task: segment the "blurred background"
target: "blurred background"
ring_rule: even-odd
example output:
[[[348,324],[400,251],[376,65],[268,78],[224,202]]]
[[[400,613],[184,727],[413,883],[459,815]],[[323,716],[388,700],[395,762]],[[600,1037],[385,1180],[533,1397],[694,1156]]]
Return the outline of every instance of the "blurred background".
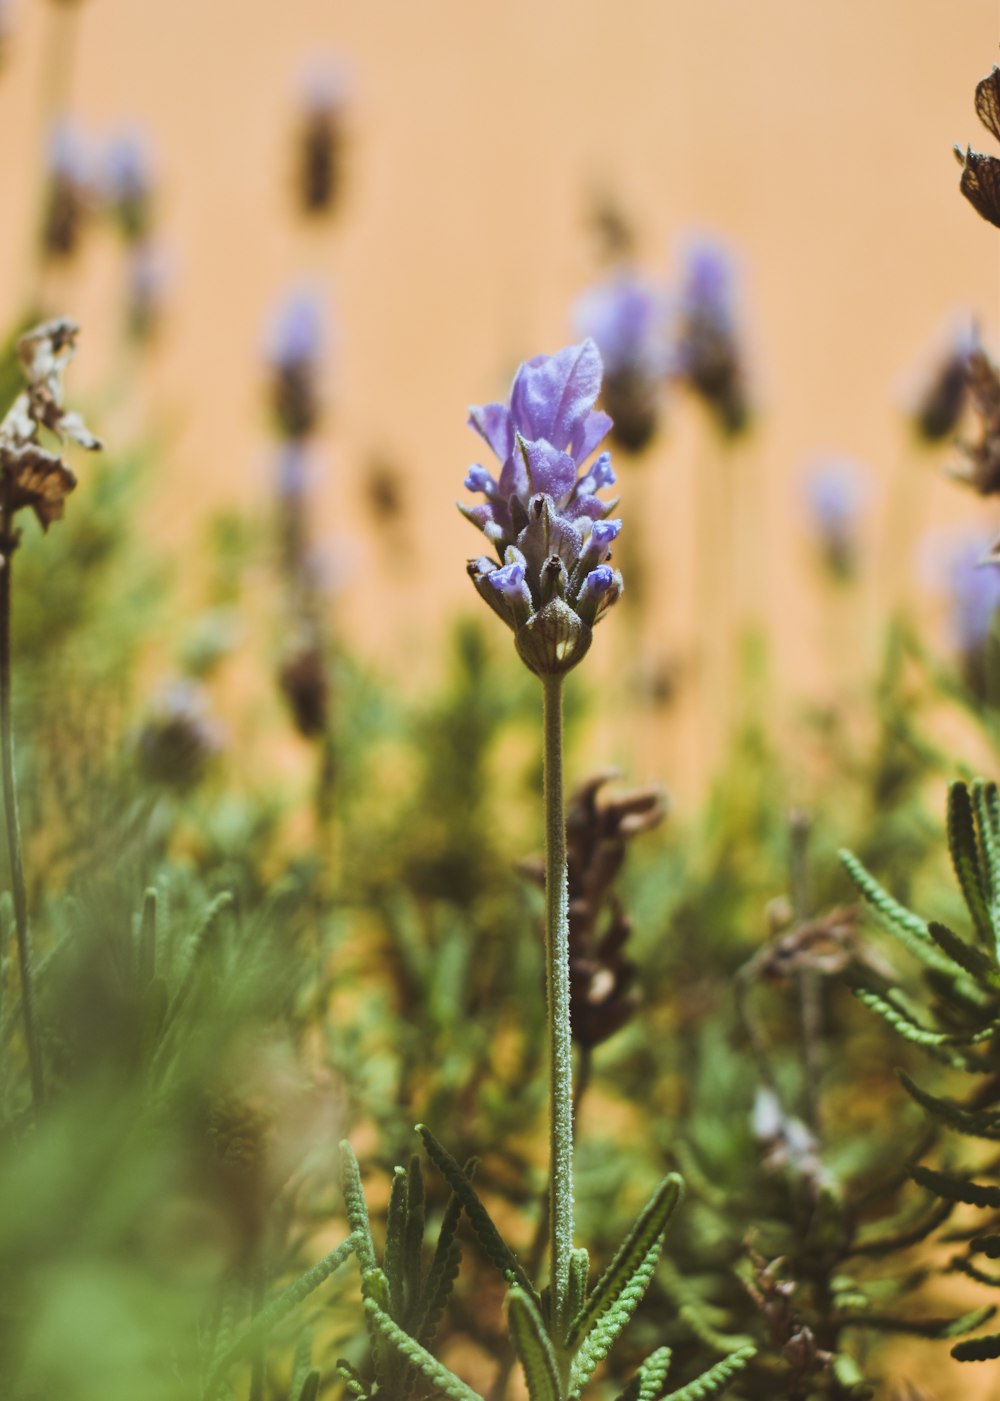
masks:
[[[31,305],[75,315],[86,328],[78,381],[101,406],[101,431],[112,445],[156,438],[160,450],[144,518],[151,550],[193,551],[209,512],[235,504],[268,510],[278,459],[267,408],[268,364],[290,296],[311,303],[321,413],[309,437],[310,518],[338,635],[403,685],[426,683],[439,658],[445,620],[476,605],[462,563],[482,545],[452,505],[481,444],[465,425],[465,405],[504,397],[517,362],[580,336],[579,297],[619,267],[631,268],[676,307],[692,243],[709,238],[731,262],[734,326],[752,413],[745,432],[719,435],[700,401],[667,373],[657,393],[657,432],[641,454],[617,453],[626,584],[644,606],[597,635],[594,663],[606,685],[604,750],[683,795],[698,793],[745,687],[746,637],[767,637],[771,718],[781,729],[805,696],[846,689],[877,666],[882,623],[904,594],[945,633],[948,535],[927,544],[927,530],[968,521],[985,541],[996,521],[944,479],[950,443],[921,447],[912,416],[939,362],[973,323],[995,337],[1000,273],[992,231],[959,199],[951,142],[981,141],[970,92],[997,48],[992,0],[884,0],[863,10],[831,2],[707,0],[702,5],[509,2],[500,8],[290,0],[281,8],[219,0],[212,4],[5,3],[0,119],[8,140],[0,233],[0,310],[9,325]],[[808,475],[846,462],[850,486],[830,485],[856,553],[848,610],[828,597]],[[83,187],[70,245],[39,261],[36,239],[53,168]],[[150,208],[138,241],[93,216],[92,186],[117,178],[139,180]],[[337,129],[332,191],[310,213],[302,199],[309,123],[325,111]],[[143,300],[156,331],[121,381],[127,299]],[[614,712],[628,698],[640,714],[626,735]],[[713,620],[736,641],[709,644]]]
[[[748,1339],[762,1350],[735,1395],[861,1401],[870,1376],[893,1401],[983,1396],[940,1341],[984,1324],[992,1278],[949,1251],[977,1228],[926,1243],[942,1221],[899,1164],[936,1148],[893,1067],[927,1068],[851,991],[853,978],[936,1018],[953,985],[925,982],[861,920],[835,852],[847,843],[901,901],[967,929],[942,836],[945,783],[957,773],[995,772],[1000,720],[1000,581],[976,563],[1000,531],[1000,510],[954,480],[984,429],[968,401],[970,352],[1000,335],[996,234],[961,198],[951,144],[987,146],[972,94],[998,52],[995,0],[780,0],[463,2],[0,0],[0,129],[6,137],[0,225],[0,402],[19,388],[15,333],[44,316],[71,315],[83,328],[66,392],[107,446],[95,459],[68,451],[80,485],[51,533],[29,520],[13,571],[16,754],[36,960],[17,958],[1,878],[0,1095],[0,1379],[18,1399],[213,1396],[227,1368],[250,1397],[307,1398],[371,1368],[351,1264],[254,1358],[246,1334],[266,1299],[345,1236],[335,1142],[349,1135],[361,1159],[379,1239],[392,1165],[408,1161],[418,1116],[462,1159],[483,1156],[477,1182],[517,1249],[536,1258],[546,1169],[540,939],[538,688],[464,573],[484,543],[454,506],[485,447],[466,423],[468,406],[505,398],[519,362],[593,334],[605,358],[625,592],[567,689],[575,901],[573,991],[580,1107],[579,1234],[604,1261],[663,1171],[682,1170],[690,1197],[653,1290],[598,1395],[617,1395],[646,1351],[668,1339],[679,1385]],[[448,1363],[500,1398],[508,1372],[500,1287],[473,1247],[438,1342]],[[19,997],[33,967],[48,1101],[33,1128]],[[996,1174],[993,1154],[944,1147],[934,1161]],[[951,1093],[958,1058],[943,1054],[932,1083]],[[428,1170],[432,1223],[446,1194]],[[999,1016],[993,982],[973,1010]],[[638,791],[605,786],[614,763]]]

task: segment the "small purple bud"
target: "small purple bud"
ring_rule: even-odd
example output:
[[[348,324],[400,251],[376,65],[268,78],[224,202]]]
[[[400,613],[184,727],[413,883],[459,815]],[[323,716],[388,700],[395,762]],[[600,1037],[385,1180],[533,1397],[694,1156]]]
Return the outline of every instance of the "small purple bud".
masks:
[[[524,586],[525,572],[525,566],[523,562],[515,562],[492,571],[488,576],[490,581],[497,590],[511,598],[519,597]]]
[[[479,464],[474,464],[469,468],[464,481],[464,485],[467,490],[481,492],[489,496],[497,485],[491,473]]]
[[[620,519],[604,520],[594,522],[591,532],[591,541],[602,553],[608,550],[620,532],[622,523]]]
[[[578,598],[579,603],[592,599],[599,599],[612,585],[614,581],[614,571],[608,564],[601,564],[587,574],[582,584]]]

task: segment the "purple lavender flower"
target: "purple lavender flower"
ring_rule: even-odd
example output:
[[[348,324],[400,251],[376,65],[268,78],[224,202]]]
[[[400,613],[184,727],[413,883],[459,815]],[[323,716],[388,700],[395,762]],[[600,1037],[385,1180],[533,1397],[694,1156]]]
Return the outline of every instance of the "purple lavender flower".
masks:
[[[814,531],[819,541],[825,562],[835,576],[845,579],[854,573],[856,565],[857,541],[856,536],[858,520],[865,494],[863,472],[858,463],[846,458],[832,457],[818,462],[808,470],[804,481],[806,501]]]
[[[612,437],[629,451],[640,451],[652,437],[657,423],[657,394],[666,373],[668,361],[663,322],[664,302],[658,291],[631,272],[622,272],[586,293],[577,304],[575,319],[578,329],[595,340],[604,364],[605,375],[602,398],[613,418]]]
[[[954,553],[950,562],[948,579],[951,597],[951,611],[950,618],[952,637],[959,652],[964,655],[971,653],[984,644],[990,635],[996,610],[1000,603],[1000,566],[981,563],[987,547],[981,542],[965,544]]]
[[[307,214],[319,214],[327,211],[336,203],[342,182],[344,139],[344,121],[349,85],[344,71],[337,66],[325,65],[311,71],[304,80],[300,123],[297,180],[298,193],[303,208]]]
[[[226,734],[222,724],[211,714],[206,693],[197,684],[187,680],[176,680],[167,687],[153,705],[136,738],[136,754],[143,772],[150,781],[180,790],[188,789],[199,782],[225,746]]]
[[[319,417],[320,401],[318,382],[326,334],[321,306],[313,292],[301,289],[288,297],[273,320],[268,337],[267,356],[273,370],[272,401],[278,423],[287,439],[306,437],[315,427]]]
[[[594,624],[622,593],[621,575],[606,564],[621,523],[606,520],[616,502],[602,502],[595,493],[615,480],[608,453],[601,453],[587,470],[583,465],[612,427],[610,416],[593,408],[601,387],[602,357],[591,339],[548,356],[537,356],[519,366],[508,404],[494,403],[470,409],[469,421],[503,465],[498,478],[478,463],[469,469],[464,485],[486,497],[484,504],[458,507],[492,544],[498,558],[483,556],[469,562],[468,570],[479,593],[514,631],[521,659],[539,675],[561,674],[575,666],[589,649]]]
[[[93,179],[92,162],[87,143],[79,127],[68,120],[62,120],[53,128],[48,145],[48,197],[42,231],[42,241],[46,252],[53,257],[69,257],[76,251],[83,225],[93,202]]]
[[[126,239],[132,243],[144,238],[149,229],[154,182],[148,139],[139,129],[127,129],[115,134],[107,149],[104,163],[103,186],[106,201],[117,220]]]
[[[127,266],[127,315],[129,332],[139,341],[146,341],[155,336],[162,318],[166,292],[170,281],[170,268],[163,249],[148,240],[142,239],[130,247]]]
[[[680,292],[677,299],[675,356],[677,373],[708,405],[727,435],[736,435],[747,425],[749,414],[742,357],[737,337],[733,261],[726,249],[712,240],[702,239],[690,245],[684,255]]]

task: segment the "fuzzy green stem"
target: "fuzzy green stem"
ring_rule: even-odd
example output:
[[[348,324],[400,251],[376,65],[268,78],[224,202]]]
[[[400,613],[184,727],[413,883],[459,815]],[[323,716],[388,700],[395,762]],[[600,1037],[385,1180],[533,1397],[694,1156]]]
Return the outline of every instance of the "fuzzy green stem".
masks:
[[[17,804],[11,702],[11,620],[12,564],[16,540],[8,529],[0,568],[0,744],[5,820],[14,909],[21,989],[21,1000],[33,1103],[36,1113],[45,1099],[41,1057],[36,1028],[32,965],[25,882]],[[4,502],[3,520],[10,522],[9,487]]]
[[[573,1232],[573,1143],[572,1054],[570,1022],[568,883],[563,781],[562,675],[544,676],[544,796],[546,839],[545,928],[546,984],[550,1082],[550,1172],[551,1316],[553,1334],[561,1341],[569,1322],[567,1314]]]

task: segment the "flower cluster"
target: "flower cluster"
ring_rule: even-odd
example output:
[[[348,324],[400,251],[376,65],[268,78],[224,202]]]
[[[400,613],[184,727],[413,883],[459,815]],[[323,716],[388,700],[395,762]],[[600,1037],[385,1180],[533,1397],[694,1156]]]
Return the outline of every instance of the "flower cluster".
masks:
[[[622,575],[608,563],[621,521],[607,519],[617,502],[603,502],[595,493],[616,481],[608,453],[602,453],[587,467],[583,466],[612,427],[610,416],[593,408],[601,388],[602,362],[596,343],[589,339],[549,356],[537,356],[519,366],[508,404],[493,403],[471,409],[469,421],[503,464],[498,479],[479,463],[470,468],[465,479],[466,489],[484,494],[485,503],[459,508],[486,536],[497,552],[497,559],[481,556],[469,561],[468,571],[479,593],[514,631],[517,650],[529,668],[541,676],[562,674],[576,665],[589,649],[594,624],[622,593]]]

